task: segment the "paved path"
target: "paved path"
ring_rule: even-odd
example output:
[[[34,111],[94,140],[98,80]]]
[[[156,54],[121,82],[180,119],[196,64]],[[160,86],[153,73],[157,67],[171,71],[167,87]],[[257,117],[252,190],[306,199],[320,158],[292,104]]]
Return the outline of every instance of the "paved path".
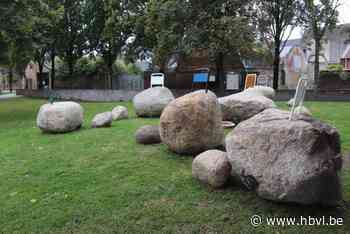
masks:
[[[22,96],[16,96],[16,94],[14,93],[10,93],[6,94],[0,94],[0,100],[6,100],[20,97]]]

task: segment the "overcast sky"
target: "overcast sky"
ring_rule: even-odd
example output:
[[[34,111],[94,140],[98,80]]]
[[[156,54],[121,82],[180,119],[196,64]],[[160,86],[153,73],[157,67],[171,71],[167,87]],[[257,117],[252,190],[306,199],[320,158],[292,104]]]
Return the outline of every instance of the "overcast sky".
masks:
[[[342,0],[342,5],[340,9],[340,15],[339,19],[340,23],[350,23],[350,1],[348,0]]]
[[[339,9],[340,14],[339,17],[339,24],[350,23],[350,0],[341,0],[342,4],[340,8]],[[291,39],[300,38],[301,36],[301,29],[295,29],[291,37]]]

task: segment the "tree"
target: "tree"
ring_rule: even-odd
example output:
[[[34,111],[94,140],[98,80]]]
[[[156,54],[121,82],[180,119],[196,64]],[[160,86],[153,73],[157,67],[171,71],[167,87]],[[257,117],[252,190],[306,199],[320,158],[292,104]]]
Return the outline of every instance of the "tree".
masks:
[[[90,50],[98,53],[102,57],[105,64],[108,76],[109,86],[112,90],[112,84],[114,71],[113,70],[114,64],[118,56],[120,56],[125,48],[127,40],[133,35],[134,20],[140,3],[145,1],[136,0],[132,1],[118,0],[111,0],[97,1],[91,0],[87,2],[87,13],[89,25],[88,34]]]
[[[255,46],[255,30],[253,26],[250,8],[252,1],[233,0],[229,1],[225,0],[217,1],[212,1],[208,0],[204,1],[198,0],[190,1],[190,18],[186,27],[185,46],[189,47],[189,49],[198,48],[208,49],[210,58],[216,65],[217,81],[219,84],[219,91],[225,90],[223,61],[224,63],[224,57],[229,55],[239,57],[241,61],[253,53],[253,49]]]
[[[294,28],[299,24],[298,17],[299,2],[295,0],[258,0],[256,6],[257,18],[259,30],[263,39],[269,45],[272,41],[272,47],[274,52],[273,73],[273,88],[277,90],[278,88],[279,74],[280,58],[280,54],[285,47],[285,43],[289,38]]]
[[[61,20],[57,30],[58,35],[58,39],[55,46],[57,49],[57,54],[68,64],[69,77],[72,78],[74,73],[74,67],[79,58],[80,58],[84,55],[84,51],[88,49],[88,41],[86,37],[86,33],[88,26],[90,25],[86,24],[84,12],[85,8],[85,1],[77,0],[60,0],[63,6],[63,19]]]
[[[143,39],[146,47],[151,48],[154,55],[153,62],[159,65],[162,71],[164,69],[166,60],[170,53],[184,50],[184,43],[183,43],[188,17],[189,3],[184,0],[166,0],[164,1],[150,0],[147,5],[143,20],[145,24]],[[141,25],[144,23],[140,22],[140,23]],[[140,39],[140,34],[138,36]]]
[[[27,64],[32,57],[33,53],[33,39],[32,41],[34,18],[34,10],[32,6],[38,3],[39,0],[31,0],[15,1],[5,0],[0,2],[0,20],[1,24],[0,33],[3,40],[7,46],[7,53],[8,58],[6,60],[8,66],[9,72],[9,77],[10,91],[12,91],[12,85],[14,70],[16,70],[22,77],[24,74],[24,70]]]
[[[62,22],[64,9],[62,4],[58,1],[54,0],[42,0],[40,4],[36,5],[36,15],[35,22],[33,26],[33,38],[35,47],[34,60],[38,63],[39,67],[39,76],[42,76],[44,66],[49,57],[51,61],[51,88],[54,89],[55,74],[55,70],[56,46],[60,36],[60,29],[59,27]]]
[[[319,62],[320,52],[322,48],[322,40],[324,36],[327,31],[331,31],[336,25],[338,18],[338,10],[337,10],[340,5],[340,0],[321,0],[317,1],[313,0],[304,0],[302,7],[303,11],[302,18],[305,24],[307,30],[311,31],[314,41],[315,50],[314,73],[315,91],[318,92],[319,80]]]
[[[153,50],[158,63],[163,67],[166,59],[169,54],[176,51],[186,54],[190,53],[195,49],[203,49],[208,51],[211,60],[216,64],[216,68],[220,90],[224,90],[223,67],[223,58],[228,55],[234,55],[243,59],[252,50],[255,40],[254,30],[249,13],[249,7],[250,1],[244,1],[238,0],[232,1],[224,1],[194,0],[190,1],[182,0],[169,0],[167,1],[150,1],[147,7],[146,32],[149,38],[150,44],[153,44]]]

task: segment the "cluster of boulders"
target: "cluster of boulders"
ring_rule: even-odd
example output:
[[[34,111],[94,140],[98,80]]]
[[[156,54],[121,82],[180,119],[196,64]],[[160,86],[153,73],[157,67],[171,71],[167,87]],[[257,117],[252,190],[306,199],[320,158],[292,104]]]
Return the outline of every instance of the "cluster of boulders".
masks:
[[[156,130],[157,127],[157,143],[163,142],[172,151],[179,154],[194,155],[210,149],[215,149],[223,144],[224,134],[222,123],[222,116],[220,106],[216,96],[213,92],[197,91],[171,101],[162,111],[160,119],[160,126],[154,127],[154,131],[146,130],[151,128],[146,127],[139,129],[136,133],[137,142],[141,142],[143,144],[147,144],[155,138]],[[151,140],[146,140],[148,138]]]
[[[214,93],[202,90],[191,93],[176,99],[168,88],[151,88],[135,96],[133,102],[137,115],[141,117],[161,117],[159,126],[147,125],[137,130],[135,134],[136,142],[140,144],[165,144],[169,150],[178,154],[196,156],[192,165],[192,173],[194,178],[214,188],[220,188],[226,185],[231,181],[241,185],[248,189],[256,192],[262,198],[279,202],[289,202],[308,205],[312,204],[335,205],[342,199],[341,184],[338,174],[342,166],[340,139],[338,131],[331,126],[313,118],[306,108],[300,107],[296,109],[294,119],[290,121],[290,113],[277,109],[273,99],[275,93],[273,89],[265,87],[255,87],[236,94],[218,99]],[[37,125],[45,132],[60,133],[73,131],[80,128],[83,123],[83,109],[79,104],[72,102],[58,102],[42,106],[38,114]],[[110,127],[113,120],[119,120],[128,118],[128,110],[124,107],[118,106],[111,111],[96,115],[92,122],[92,127]],[[235,128],[224,138],[224,128]]]
[[[338,175],[342,164],[339,133],[336,129],[311,117],[311,113],[307,114],[307,109],[296,109],[294,121],[289,121],[290,113],[286,111],[278,110],[272,99],[275,94],[273,89],[264,87],[255,87],[239,93],[218,99],[212,92],[198,91],[189,94],[169,102],[161,112],[160,126],[146,126],[137,131],[136,136],[137,142],[144,144],[154,144],[163,143],[172,151],[179,154],[196,155],[192,165],[192,173],[194,178],[214,188],[220,188],[231,182],[241,185],[250,190],[254,191],[262,198],[279,202],[289,202],[308,205],[313,204],[334,205],[342,199],[340,179]],[[222,127],[235,127],[225,139]],[[217,150],[224,145],[224,151]]]
[[[82,126],[84,118],[84,111],[83,107],[79,104],[75,102],[53,102],[55,103],[46,104],[41,107],[37,116],[37,125],[43,132],[50,133],[66,133],[71,132],[77,130]],[[128,119],[128,111],[126,107],[121,106],[117,106],[110,112],[106,112],[98,114],[94,117],[91,123],[91,127],[94,128],[111,127],[113,120],[118,121],[116,120]]]

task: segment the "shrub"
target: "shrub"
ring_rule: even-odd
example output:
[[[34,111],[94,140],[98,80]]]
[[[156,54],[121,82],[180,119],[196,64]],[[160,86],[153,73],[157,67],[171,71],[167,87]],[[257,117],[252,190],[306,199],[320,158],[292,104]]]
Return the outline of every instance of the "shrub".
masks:
[[[88,77],[95,74],[99,76],[103,76],[104,77],[107,72],[107,67],[106,67],[102,58],[97,56],[98,57],[84,57],[78,60],[74,67],[74,77]],[[116,60],[113,66],[113,71],[115,74],[119,73],[136,74],[140,74],[140,71],[137,66],[131,63],[126,63],[122,60]],[[62,60],[58,58],[56,62],[57,66],[57,78],[62,79],[69,79],[69,71],[67,63]]]
[[[123,60],[116,60],[116,62],[114,64],[113,70],[117,73],[121,73],[134,74],[134,75],[142,73],[141,72],[141,71],[135,64],[131,63],[127,63]]]
[[[323,71],[322,70],[320,74],[322,79],[322,77],[328,78],[337,79],[347,80],[350,79],[350,75],[349,72],[344,71],[344,68],[342,64],[332,64],[328,65],[327,69]]]
[[[344,69],[344,68],[342,64],[330,64],[329,66],[328,64],[327,71],[335,72],[340,73],[342,73]]]

